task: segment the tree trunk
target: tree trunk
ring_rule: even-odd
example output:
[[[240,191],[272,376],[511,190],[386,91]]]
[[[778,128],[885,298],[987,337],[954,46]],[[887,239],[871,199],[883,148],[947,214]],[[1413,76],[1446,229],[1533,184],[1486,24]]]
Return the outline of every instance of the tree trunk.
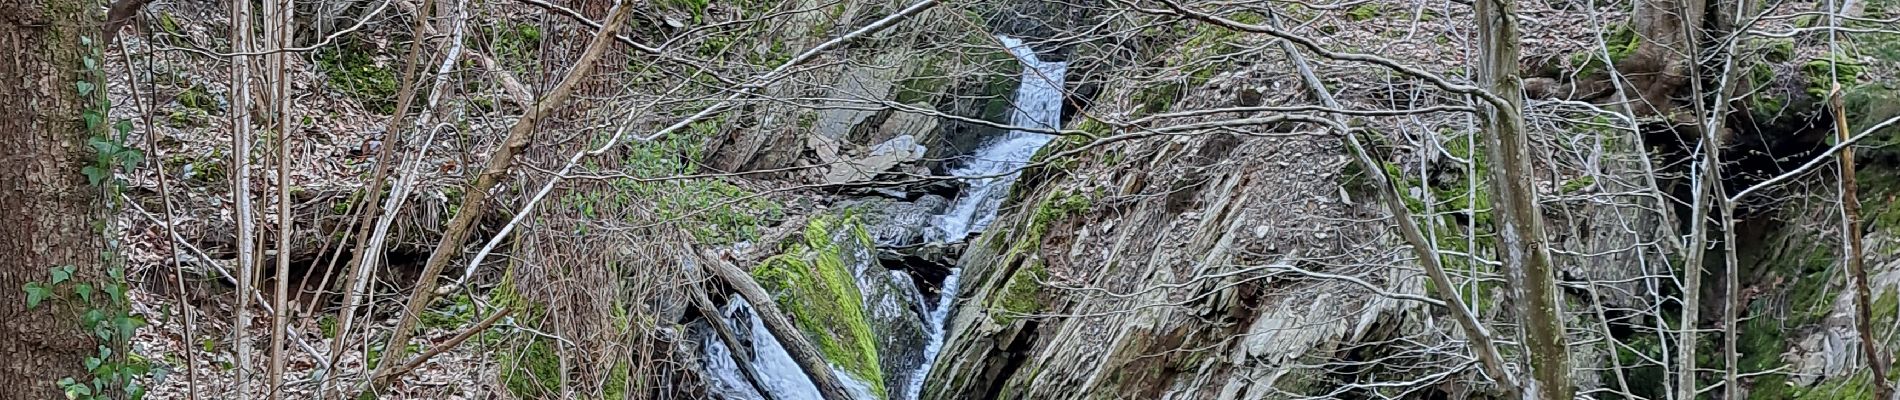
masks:
[[[99,190],[89,186],[81,170],[93,160],[79,116],[84,100],[75,89],[76,82],[100,83],[96,76],[80,71],[85,50],[80,43],[80,35],[97,33],[90,4],[69,0],[0,0],[0,50],[8,54],[0,59],[0,100],[0,166],[0,235],[0,313],[6,321],[0,327],[0,399],[56,399],[65,397],[54,382],[63,377],[84,378],[84,359],[95,352],[97,341],[81,328],[78,304],[50,299],[29,310],[23,288],[30,283],[49,281],[49,267],[75,265],[79,281],[105,277],[100,254],[104,244],[95,225],[101,221]]]
[[[1522,114],[1523,91],[1518,62],[1520,39],[1513,0],[1479,0],[1475,6],[1482,53],[1478,75],[1495,99],[1488,99],[1483,115],[1486,145],[1495,166],[1489,173],[1496,200],[1495,220],[1503,259],[1530,359],[1531,379],[1524,387],[1524,397],[1551,400],[1571,400],[1573,389],[1569,377],[1570,371],[1559,296],[1547,247],[1544,225],[1531,184],[1530,152]]]

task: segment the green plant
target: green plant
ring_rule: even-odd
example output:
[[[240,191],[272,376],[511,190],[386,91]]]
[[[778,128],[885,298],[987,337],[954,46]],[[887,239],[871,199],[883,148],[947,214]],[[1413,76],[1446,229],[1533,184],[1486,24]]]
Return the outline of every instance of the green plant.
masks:
[[[146,391],[135,378],[148,372],[149,366],[144,360],[126,353],[127,341],[147,321],[130,313],[123,259],[109,247],[100,257],[108,275],[102,283],[84,280],[77,266],[65,265],[48,268],[49,280],[42,282],[28,282],[24,287],[28,308],[37,308],[49,301],[73,302],[72,307],[63,308],[74,312],[85,330],[98,340],[97,352],[83,361],[89,376],[60,378],[57,383],[69,399],[141,399]],[[89,37],[82,36],[79,43],[88,53],[81,59],[80,80],[73,82],[73,87],[85,105],[80,113],[88,146],[96,152],[93,163],[81,169],[90,184],[103,191],[107,209],[117,207],[116,195],[125,185],[114,177],[116,170],[142,161],[143,153],[124,144],[132,125],[124,120],[108,125],[109,99],[98,90],[98,82],[105,81],[100,65],[103,49]],[[109,236],[113,227],[101,223],[100,234]]]
[[[316,58],[318,65],[327,77],[332,87],[348,94],[370,109],[385,114],[393,113],[400,81],[393,70],[379,64],[360,39],[351,38],[319,51]]]
[[[63,377],[57,383],[70,399],[112,399],[120,397],[111,393],[115,390],[123,392],[125,398],[141,399],[146,391],[135,379],[149,371],[149,365],[143,360],[113,349],[124,349],[126,340],[147,323],[144,319],[130,313],[123,266],[110,262],[108,281],[98,285],[76,279],[78,271],[75,266],[67,265],[49,268],[49,281],[27,283],[24,288],[29,308],[36,308],[50,300],[65,301],[77,301],[77,315],[86,331],[100,342],[94,355],[87,357],[84,364],[91,377]]]
[[[1369,20],[1380,15],[1383,10],[1383,5],[1375,2],[1370,2],[1359,5],[1348,11],[1347,16],[1348,20],[1356,22]]]

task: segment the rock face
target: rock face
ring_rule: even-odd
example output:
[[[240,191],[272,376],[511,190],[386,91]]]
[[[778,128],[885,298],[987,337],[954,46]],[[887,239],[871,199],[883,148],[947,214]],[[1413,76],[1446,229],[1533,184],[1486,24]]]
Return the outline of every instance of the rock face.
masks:
[[[802,166],[823,166],[810,172],[773,172],[774,178],[825,183],[842,183],[865,179],[882,171],[879,157],[894,156],[898,160],[922,158],[924,166],[941,172],[944,159],[969,152],[1002,130],[980,124],[939,118],[944,114],[1007,123],[1009,93],[1014,87],[1016,65],[1007,52],[997,47],[989,33],[964,27],[946,6],[929,11],[854,45],[850,51],[827,55],[810,63],[798,79],[780,81],[763,88],[763,96],[822,99],[816,105],[764,104],[750,110],[741,124],[734,124],[709,142],[704,162],[713,170],[732,172],[779,170]],[[894,11],[902,5],[885,1],[849,0],[823,6],[840,10],[835,19],[798,21],[801,26],[852,26]],[[831,36],[830,32],[793,31],[788,38],[760,38],[783,42],[785,48],[806,48],[804,41]],[[907,147],[880,155],[875,146],[904,136],[923,149]],[[800,7],[819,8],[818,1]]]
[[[1011,196],[1015,208],[973,244],[960,261],[968,284],[950,325],[951,336],[924,392],[931,399],[990,398],[1082,399],[1097,398],[1263,398],[1322,379],[1313,368],[1300,367],[1315,355],[1378,346],[1395,332],[1432,321],[1416,303],[1395,301],[1345,281],[1314,279],[1287,272],[1296,269],[1355,277],[1388,292],[1418,294],[1423,289],[1410,270],[1387,268],[1401,257],[1378,226],[1341,222],[1377,218],[1377,210],[1341,199],[1337,175],[1343,162],[1336,141],[1321,139],[1296,142],[1215,138],[1153,142],[1109,150],[1122,167],[1105,166],[1107,157],[1082,161],[1073,178],[1051,183],[1046,174],[1028,173]]]
[[[865,156],[831,164],[829,171],[824,179],[824,183],[837,184],[864,181],[903,165],[915,162],[922,158],[926,152],[926,148],[918,144],[915,137],[910,135],[900,135],[870,148]]]

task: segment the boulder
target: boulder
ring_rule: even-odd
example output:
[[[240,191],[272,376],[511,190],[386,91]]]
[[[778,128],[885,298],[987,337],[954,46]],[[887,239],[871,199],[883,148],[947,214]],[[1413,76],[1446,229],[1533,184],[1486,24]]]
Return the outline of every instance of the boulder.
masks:
[[[831,162],[831,167],[823,181],[828,184],[839,184],[869,180],[880,174],[902,165],[915,162],[922,158],[926,152],[926,148],[918,143],[913,135],[901,135],[869,148],[865,156],[854,159]]]
[[[909,246],[921,242],[924,234],[933,217],[949,206],[949,200],[941,196],[926,194],[913,201],[904,201],[888,198],[867,198],[853,201],[845,206],[854,210],[864,223],[874,243],[880,248]]]

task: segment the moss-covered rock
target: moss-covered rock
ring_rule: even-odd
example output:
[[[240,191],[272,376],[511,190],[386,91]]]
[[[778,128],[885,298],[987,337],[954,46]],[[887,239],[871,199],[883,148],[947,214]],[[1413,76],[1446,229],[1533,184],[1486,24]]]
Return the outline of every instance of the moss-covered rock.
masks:
[[[869,254],[859,251],[872,246],[871,240],[854,216],[814,218],[804,229],[802,238],[786,244],[782,254],[769,258],[751,272],[766,289],[774,294],[780,308],[787,313],[803,333],[812,340],[826,359],[852,378],[870,385],[873,393],[884,393],[884,373],[880,365],[877,337],[873,331],[867,311],[861,302],[863,297],[853,270]]]

